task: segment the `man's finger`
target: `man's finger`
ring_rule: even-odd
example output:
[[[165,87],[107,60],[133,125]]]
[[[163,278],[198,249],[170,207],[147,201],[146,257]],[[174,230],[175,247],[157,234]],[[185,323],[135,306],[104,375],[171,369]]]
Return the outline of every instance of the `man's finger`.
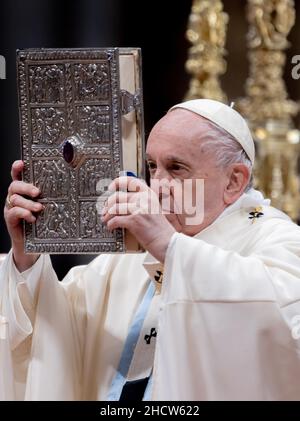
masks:
[[[31,197],[35,197],[39,195],[40,194],[40,190],[31,184],[26,183],[22,181],[13,181],[10,185],[8,191],[10,195],[16,194],[23,195],[27,195]]]
[[[12,194],[10,197],[10,202],[13,207],[20,207],[29,210],[33,212],[37,212],[42,210],[43,209],[43,205],[41,203],[26,199],[23,197],[17,194]]]
[[[108,211],[101,217],[102,222],[106,223],[112,218],[117,215],[129,215],[132,213],[136,212],[137,208],[135,204],[133,203],[117,203],[108,209]]]
[[[114,216],[113,218],[109,220],[107,224],[107,229],[110,231],[119,228],[128,228],[130,225],[130,220],[131,216]]]
[[[121,191],[136,192],[145,191],[149,188],[148,187],[145,181],[134,177],[118,177],[112,182],[108,188],[109,191],[118,191],[123,190]]]
[[[13,181],[20,180],[21,180],[21,174],[24,168],[24,162],[21,160],[17,160],[12,164],[11,171],[11,177]]]
[[[133,194],[134,196],[134,193],[130,193],[121,191],[118,191],[114,193],[107,199],[106,206],[108,208],[112,206],[116,203],[124,203],[129,202],[132,197]]]
[[[8,211],[7,216],[7,221],[12,225],[18,225],[22,219],[23,219],[30,223],[35,222],[36,219],[29,210],[19,207],[14,207]]]

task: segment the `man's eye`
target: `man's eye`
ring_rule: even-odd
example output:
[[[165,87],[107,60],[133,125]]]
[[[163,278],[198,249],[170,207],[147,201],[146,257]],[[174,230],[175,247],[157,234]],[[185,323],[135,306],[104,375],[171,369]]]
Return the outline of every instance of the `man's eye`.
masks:
[[[183,169],[183,167],[178,164],[173,164],[170,169],[173,171],[178,171]]]
[[[148,166],[149,170],[154,170],[156,168],[156,164],[152,162],[148,162]]]

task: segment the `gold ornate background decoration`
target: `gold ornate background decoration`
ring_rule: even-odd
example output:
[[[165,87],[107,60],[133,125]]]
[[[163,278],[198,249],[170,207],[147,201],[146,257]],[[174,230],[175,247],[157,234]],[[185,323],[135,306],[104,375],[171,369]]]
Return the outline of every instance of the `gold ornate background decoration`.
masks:
[[[250,74],[246,84],[246,91],[247,97],[239,102],[239,108],[251,122],[260,123],[264,124],[267,119],[274,119],[291,123],[291,117],[296,115],[299,109],[299,105],[289,99],[283,78],[283,74],[286,57],[284,51],[288,48],[289,44],[287,37],[295,22],[294,0],[248,0],[247,16],[249,24],[249,30],[247,38],[247,42],[249,50]]]
[[[283,76],[286,59],[285,51],[289,45],[287,37],[295,22],[294,0],[248,0],[247,16],[249,24],[249,30],[247,38],[249,51],[250,75],[246,82],[246,97],[237,102],[238,110],[247,118],[253,133],[257,148],[257,155],[255,171],[255,184],[265,195],[271,199],[272,205],[288,213],[294,220],[298,220],[300,207],[299,180],[297,167],[300,154],[300,132],[294,128],[293,117],[299,112],[299,104],[289,99]]]
[[[188,55],[188,59],[186,63],[186,69],[188,73],[192,75],[188,91],[186,95],[185,99],[208,98],[226,102],[227,98],[220,85],[219,76],[226,72],[226,62],[223,56],[226,54],[225,46],[226,38],[226,31],[229,18],[227,14],[223,11],[223,5],[221,0],[194,0],[192,6],[192,10],[189,17],[188,28],[186,34],[187,39],[193,45],[189,48]]]

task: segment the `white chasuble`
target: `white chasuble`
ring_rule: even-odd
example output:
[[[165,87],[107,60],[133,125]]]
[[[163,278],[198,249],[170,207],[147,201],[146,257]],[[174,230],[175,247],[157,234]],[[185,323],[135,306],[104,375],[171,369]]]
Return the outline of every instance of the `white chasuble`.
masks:
[[[300,268],[300,228],[291,222],[287,216],[268,205],[256,191],[244,195],[207,228],[192,238],[179,233],[173,234],[167,250],[158,314],[156,343],[152,374],[152,400],[300,400],[300,325]],[[150,255],[102,255],[94,259],[89,265],[73,268],[62,282],[58,282],[48,256],[41,256],[32,268],[20,274],[15,267],[10,253],[0,268],[0,400],[106,400],[117,372],[125,343],[134,317],[159,266]]]

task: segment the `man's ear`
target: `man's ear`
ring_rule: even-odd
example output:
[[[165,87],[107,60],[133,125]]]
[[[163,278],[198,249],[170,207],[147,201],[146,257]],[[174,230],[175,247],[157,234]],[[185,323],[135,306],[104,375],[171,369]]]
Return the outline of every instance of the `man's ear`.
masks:
[[[224,190],[224,202],[228,205],[233,203],[241,196],[245,189],[249,181],[250,177],[250,169],[244,164],[240,163],[236,163],[228,167],[227,172],[227,183]]]

